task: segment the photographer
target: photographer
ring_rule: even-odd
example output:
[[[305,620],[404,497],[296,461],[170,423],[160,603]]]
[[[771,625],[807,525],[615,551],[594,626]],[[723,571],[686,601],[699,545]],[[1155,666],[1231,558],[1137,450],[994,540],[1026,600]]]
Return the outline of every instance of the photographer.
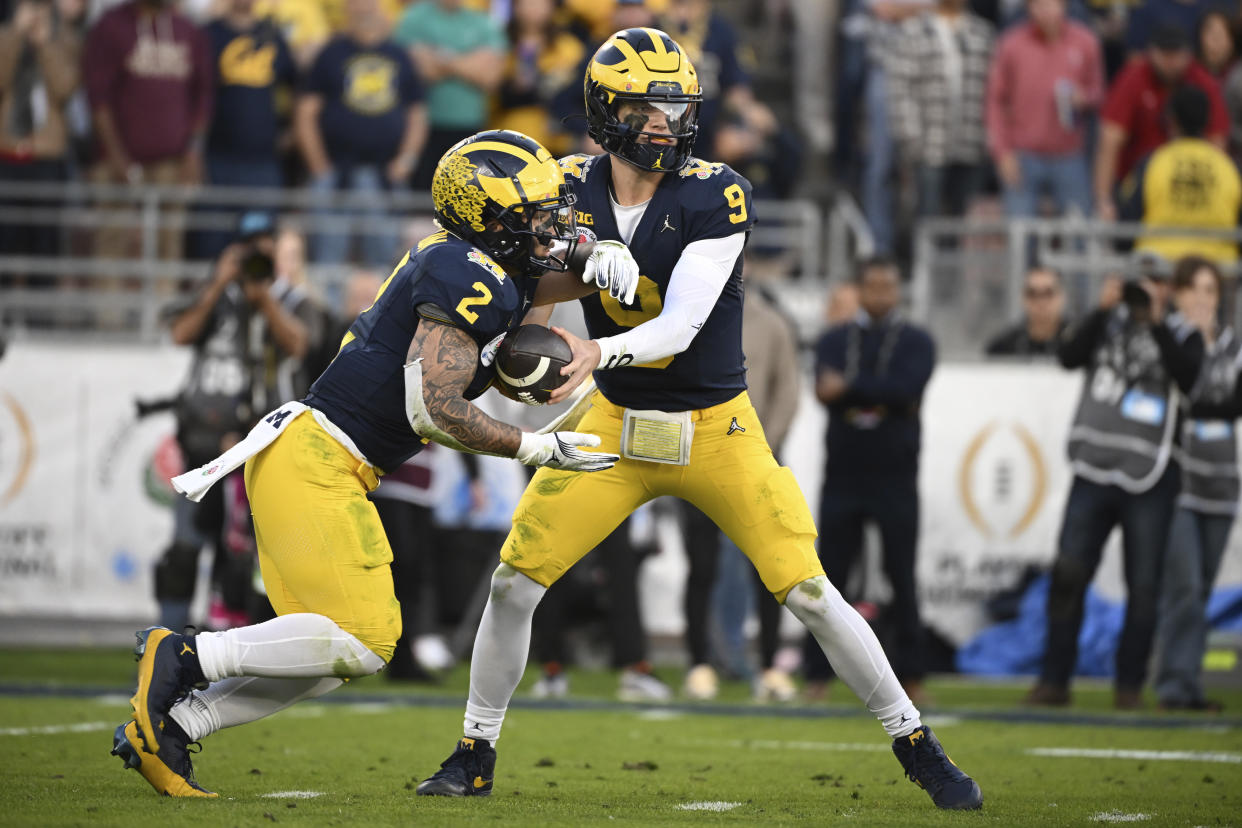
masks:
[[[1069,684],[1075,667],[1085,592],[1097,569],[1105,542],[1115,526],[1122,526],[1127,605],[1116,661],[1115,706],[1119,709],[1138,709],[1154,632],[1163,556],[1180,482],[1179,468],[1172,452],[1177,435],[1178,390],[1187,394],[1195,383],[1204,357],[1204,337],[1178,314],[1165,315],[1169,288],[1162,260],[1147,258],[1140,262],[1141,278],[1103,296],[1101,304],[1061,345],[1057,354],[1064,368],[1086,368],[1084,388],[1070,433],[1068,451],[1074,476],[1063,519],[1047,605],[1047,637],[1039,681],[1025,699],[1029,705],[1062,706],[1070,703]]]
[[[254,425],[254,418],[282,401],[303,396],[311,383],[300,362],[321,336],[322,318],[304,289],[276,276],[274,261],[274,221],[268,213],[250,211],[241,217],[237,239],[219,255],[211,281],[187,308],[176,313],[170,325],[173,342],[196,349],[188,378],[176,402],[177,436],[187,469],[206,463],[233,444]],[[198,504],[178,498],[173,542],[155,568],[155,590],[163,625],[178,630],[186,624],[195,586],[199,553],[205,541],[217,546],[226,515],[221,486]],[[226,583],[226,602],[236,608],[248,602],[251,560],[233,561],[224,555],[217,570]]]

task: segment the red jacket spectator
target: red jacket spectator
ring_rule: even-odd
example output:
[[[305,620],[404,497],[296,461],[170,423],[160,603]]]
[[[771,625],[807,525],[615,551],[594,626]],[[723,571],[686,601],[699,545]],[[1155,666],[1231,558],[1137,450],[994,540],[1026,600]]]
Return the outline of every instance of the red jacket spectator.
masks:
[[[1122,128],[1128,136],[1120,157],[1117,180],[1124,178],[1137,162],[1170,139],[1163,111],[1173,86],[1162,83],[1145,57],[1130,62],[1115,79],[1101,114],[1104,121]],[[1180,81],[1201,88],[1208,96],[1211,107],[1207,136],[1222,143],[1229,129],[1229,121],[1217,82],[1197,63],[1191,63]]]
[[[1211,75],[1193,60],[1187,33],[1171,25],[1162,25],[1153,31],[1150,45],[1144,55],[1129,62],[1114,80],[1102,112],[1100,137],[1094,174],[1094,181],[1097,209],[1103,219],[1112,220],[1116,215],[1113,189],[1131,170],[1137,162],[1169,139],[1165,116],[1165,106],[1171,91],[1179,85],[1188,84],[1202,89],[1209,99],[1210,113],[1206,137],[1223,148],[1229,126],[1228,117],[1218,85]]]
[[[182,157],[203,134],[211,112],[213,75],[207,42],[199,29],[186,17],[172,10],[161,0],[131,0],[106,12],[88,33],[83,56],[83,76],[91,107],[98,120],[102,111],[110,121],[124,156],[117,157],[107,135],[101,135],[105,159],[117,174],[116,165],[145,164]]]

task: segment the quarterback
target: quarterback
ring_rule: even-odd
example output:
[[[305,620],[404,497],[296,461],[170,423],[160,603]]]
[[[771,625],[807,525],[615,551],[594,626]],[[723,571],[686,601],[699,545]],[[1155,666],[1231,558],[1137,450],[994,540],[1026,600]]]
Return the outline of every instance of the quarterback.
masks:
[[[601,292],[582,298],[590,341],[567,335],[576,359],[563,369],[571,379],[552,396],[555,403],[593,372],[598,388],[576,428],[601,436],[601,448],[622,457],[612,468],[588,476],[550,468],[538,469],[518,505],[475,642],[463,737],[440,769],[416,788],[422,795],[487,795],[492,791],[498,739],[508,704],[525,668],[533,613],[546,589],[640,505],[656,496],[678,496],[695,505],[722,528],[753,562],[767,588],[804,623],[820,643],[836,671],[881,722],[906,773],[942,808],[973,809],[983,804],[978,785],[950,761],[897,680],[872,630],[825,577],[815,552],[816,527],[791,471],[776,463],[747,394],[742,348],[742,253],[753,218],[750,184],[730,168],[691,157],[701,95],[696,74],[678,43],[654,28],[618,31],[602,45],[588,65],[584,84],[589,133],[606,154],[568,157],[560,162],[576,195],[577,218],[601,239],[628,244],[640,268],[636,307],[626,307]]]
[[[556,467],[571,474],[608,469],[618,457],[584,450],[600,438],[576,432],[529,433],[491,418],[471,403],[492,382],[494,349],[503,335],[521,323],[532,304],[575,298],[603,286],[622,295],[638,272],[605,246],[596,247],[582,270],[596,283],[586,287],[565,268],[577,240],[573,196],[555,159],[536,142],[516,132],[484,132],[460,142],[440,159],[433,182],[434,213],[441,229],[409,250],[344,336],[338,354],[301,402],[289,402],[269,414],[240,444],[212,463],[174,479],[178,490],[196,500],[217,479],[245,461],[245,483],[253,513],[262,577],[278,617],[262,624],[190,637],[155,627],[138,634],[139,677],[132,720],[116,728],[113,751],[160,792],[171,796],[212,797],[194,778],[187,746],[215,731],[265,717],[300,700],[324,694],[349,679],[378,672],[390,658],[401,630],[390,568],[392,552],[374,505],[366,498],[380,475],[399,466],[431,440],[464,451],[514,457],[527,465]]]

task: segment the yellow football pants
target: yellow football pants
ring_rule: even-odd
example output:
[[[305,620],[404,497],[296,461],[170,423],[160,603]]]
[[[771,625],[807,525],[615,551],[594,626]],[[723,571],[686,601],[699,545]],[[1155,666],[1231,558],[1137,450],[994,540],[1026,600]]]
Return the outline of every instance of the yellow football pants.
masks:
[[[254,519],[259,562],[268,597],[278,615],[307,612],[326,616],[388,662],[401,632],[399,605],[395,596],[390,566],[393,555],[376,509],[366,495],[379,484],[373,467],[356,459],[306,412],[287,425],[283,434],[245,465],[245,483]]]
[[[753,562],[766,586],[782,603],[789,589],[804,580],[824,573],[814,548],[816,530],[806,502],[790,469],[777,465],[746,392],[725,403],[691,413],[695,428],[689,464],[682,466],[622,458],[612,469],[587,474],[539,468],[515,510],[513,526],[500,555],[502,560],[544,586],[549,586],[615,529],[630,513],[652,498],[669,495],[685,499],[708,515]],[[619,453],[624,411],[596,392],[592,406],[574,430],[598,435],[602,441],[597,450]]]

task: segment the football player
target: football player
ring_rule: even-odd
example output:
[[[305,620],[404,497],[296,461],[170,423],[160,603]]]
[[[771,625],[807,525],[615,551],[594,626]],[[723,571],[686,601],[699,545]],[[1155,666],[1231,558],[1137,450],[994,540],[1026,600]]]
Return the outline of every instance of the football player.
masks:
[[[584,81],[589,133],[607,154],[567,157],[561,161],[577,196],[578,219],[600,238],[628,244],[641,269],[636,308],[627,308],[602,292],[582,299],[590,341],[567,335],[576,358],[562,370],[572,378],[552,396],[558,401],[593,371],[599,389],[577,427],[601,436],[603,449],[622,455],[614,467],[595,475],[574,475],[550,468],[538,469],[517,508],[474,645],[463,738],[438,772],[417,786],[420,795],[486,795],[492,792],[497,740],[509,701],[524,671],[533,612],[547,588],[643,502],[668,494],[690,501],[720,526],[756,566],[765,584],[816,636],[836,671],[881,722],[905,771],[941,808],[980,808],[983,799],[976,782],[951,763],[896,678],[872,630],[826,578],[815,553],[815,526],[791,470],[777,465],[747,395],[741,340],[743,290],[741,254],[754,219],[750,184],[730,168],[691,157],[700,93],[696,74],[678,43],[655,29],[627,29],[608,38],[590,61]]]
[[[529,465],[590,472],[612,467],[617,455],[582,450],[600,443],[599,437],[575,432],[529,433],[488,416],[471,403],[492,380],[491,359],[502,335],[518,326],[531,305],[595,292],[599,283],[625,294],[626,264],[616,250],[593,252],[582,275],[596,283],[586,286],[565,267],[577,239],[573,196],[555,159],[536,142],[516,132],[486,132],[464,140],[444,155],[436,169],[432,193],[439,230],[408,251],[343,337],[339,352],[301,403],[287,403],[267,416],[240,445],[211,463],[174,480],[178,490],[197,500],[217,478],[245,462],[245,482],[253,514],[262,576],[278,618],[253,626],[189,637],[156,627],[138,634],[139,677],[132,720],[116,729],[113,752],[139,771],[158,792],[175,796],[216,796],[196,783],[186,746],[217,730],[267,716],[297,701],[321,695],[350,678],[375,673],[391,658],[401,628],[390,568],[393,555],[374,505],[367,498],[379,475],[396,468],[432,440],[460,450],[512,457]]]

